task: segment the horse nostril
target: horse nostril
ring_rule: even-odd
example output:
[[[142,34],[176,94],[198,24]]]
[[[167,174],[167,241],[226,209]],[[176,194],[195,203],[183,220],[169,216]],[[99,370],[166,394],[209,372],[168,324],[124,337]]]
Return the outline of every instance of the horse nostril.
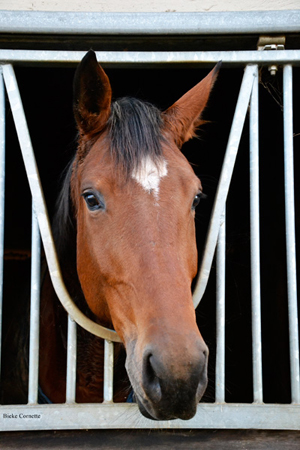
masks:
[[[154,369],[155,365],[155,356],[150,353],[144,356],[143,375],[143,383],[145,392],[149,398],[153,403],[157,403],[161,400],[162,396],[160,381]]]

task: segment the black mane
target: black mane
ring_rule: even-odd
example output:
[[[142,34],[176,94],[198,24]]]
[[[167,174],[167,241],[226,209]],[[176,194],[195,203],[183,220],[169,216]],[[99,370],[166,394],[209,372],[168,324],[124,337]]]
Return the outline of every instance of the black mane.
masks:
[[[162,155],[162,149],[161,145],[162,139],[162,128],[163,122],[160,111],[154,106],[148,103],[132,98],[126,97],[114,102],[111,107],[111,114],[108,123],[108,131],[110,142],[110,150],[115,162],[122,170],[125,176],[129,175],[140,166],[141,162],[145,157],[150,157],[155,163]]]
[[[61,264],[70,256],[69,251],[76,257],[76,225],[72,203],[70,192],[70,185],[74,161],[74,157],[69,163],[63,174],[64,176],[62,187],[56,202],[56,208],[53,220],[53,226],[52,224],[54,239],[59,259]]]

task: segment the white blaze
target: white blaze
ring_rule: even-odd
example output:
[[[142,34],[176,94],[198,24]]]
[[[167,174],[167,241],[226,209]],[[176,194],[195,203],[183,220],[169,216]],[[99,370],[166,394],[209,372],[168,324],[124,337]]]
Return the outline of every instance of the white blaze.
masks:
[[[168,173],[166,160],[162,159],[156,163],[149,157],[145,157],[141,162],[140,166],[132,172],[132,178],[136,180],[148,193],[153,193],[157,197],[159,193],[159,186],[161,178],[165,177]]]

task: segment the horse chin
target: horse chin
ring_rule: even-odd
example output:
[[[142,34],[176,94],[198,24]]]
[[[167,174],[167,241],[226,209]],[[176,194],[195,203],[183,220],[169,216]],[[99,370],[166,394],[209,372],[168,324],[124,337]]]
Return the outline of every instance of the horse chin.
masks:
[[[159,413],[155,413],[154,411],[149,412],[145,405],[137,398],[136,399],[139,409],[140,413],[146,418],[152,420],[158,421],[163,420],[173,420],[177,418],[175,417],[167,416],[167,415]],[[148,408],[152,410],[153,408],[150,407],[150,405],[148,405]]]
[[[158,418],[152,416],[140,401],[137,398],[137,402],[140,413],[146,418],[152,420],[158,421],[160,419],[156,419]]]
[[[197,410],[197,406],[195,403],[194,408],[189,408],[185,410],[183,409],[175,415],[171,415],[165,411],[160,407],[156,408],[147,400],[141,401],[135,394],[135,399],[137,403],[140,413],[146,418],[151,420],[160,421],[167,421],[179,419],[184,420],[188,420],[192,419],[195,415]]]

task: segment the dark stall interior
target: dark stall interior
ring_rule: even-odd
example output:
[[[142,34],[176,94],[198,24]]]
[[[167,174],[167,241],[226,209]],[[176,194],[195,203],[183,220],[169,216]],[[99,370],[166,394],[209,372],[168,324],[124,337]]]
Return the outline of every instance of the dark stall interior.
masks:
[[[283,160],[282,69],[273,78],[265,67],[261,72],[260,99],[260,133],[261,247],[263,362],[264,401],[274,403],[290,402],[289,361],[286,284]],[[226,402],[252,402],[252,379],[250,258],[248,132],[248,121],[246,121],[229,195],[227,208],[226,285],[227,292],[226,315]],[[16,67],[16,72],[50,215],[55,211],[55,201],[60,188],[63,171],[76,149],[76,131],[72,113],[72,81],[75,68]],[[30,271],[31,199],[10,110],[7,103],[6,204],[3,341],[6,346],[12,339],[11,319],[16,316],[21,326],[29,287]],[[199,138],[184,144],[183,151],[202,181],[207,200],[202,202],[197,211],[196,222],[200,260],[203,249],[208,222],[244,69],[223,67],[203,118],[208,121],[199,132]],[[171,67],[167,68],[107,68],[113,91],[113,97],[134,96],[153,103],[163,110],[169,106],[208,73],[208,68]],[[199,327],[210,349],[209,377],[210,381],[204,401],[214,401],[215,326],[215,268],[214,264],[206,292],[197,312]],[[299,115],[299,69],[294,69],[295,188],[297,205],[300,191],[298,172],[300,144]],[[3,373],[11,373],[19,355],[12,352],[2,360]],[[296,227],[300,225],[298,212],[296,210]]]

